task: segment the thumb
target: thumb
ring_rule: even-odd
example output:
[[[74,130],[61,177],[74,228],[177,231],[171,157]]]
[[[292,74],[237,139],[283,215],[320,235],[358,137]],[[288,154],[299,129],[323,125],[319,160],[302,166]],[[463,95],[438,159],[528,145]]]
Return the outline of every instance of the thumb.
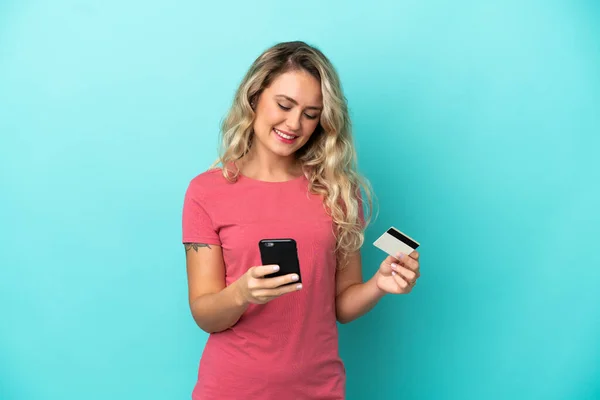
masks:
[[[391,256],[387,256],[382,262],[379,271],[385,275],[391,275],[392,271],[391,266],[391,264],[398,261],[395,258]]]
[[[391,266],[392,263],[394,263],[398,264],[399,262],[397,258],[389,255],[384,259],[383,263],[388,264],[386,265]]]

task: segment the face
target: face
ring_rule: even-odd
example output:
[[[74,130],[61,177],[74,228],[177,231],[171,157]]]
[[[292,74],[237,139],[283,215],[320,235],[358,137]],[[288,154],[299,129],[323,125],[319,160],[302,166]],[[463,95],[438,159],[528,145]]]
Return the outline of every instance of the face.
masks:
[[[277,77],[268,88],[264,89],[259,98],[255,107],[256,115],[254,126],[255,144],[270,152],[283,157],[290,156],[307,142],[315,130],[319,123],[322,107],[322,95],[319,81],[305,71],[290,71]]]

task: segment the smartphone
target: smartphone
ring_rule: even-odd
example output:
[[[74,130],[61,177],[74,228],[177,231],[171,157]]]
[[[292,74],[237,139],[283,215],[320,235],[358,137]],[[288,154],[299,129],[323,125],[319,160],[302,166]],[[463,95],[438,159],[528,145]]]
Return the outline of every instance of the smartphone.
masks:
[[[282,238],[280,239],[263,239],[259,241],[259,248],[261,256],[262,265],[276,264],[280,267],[279,271],[266,275],[265,278],[275,277],[295,273],[299,276],[299,280],[293,283],[301,283],[302,279],[300,269],[297,248],[297,244],[294,239],[286,238]]]

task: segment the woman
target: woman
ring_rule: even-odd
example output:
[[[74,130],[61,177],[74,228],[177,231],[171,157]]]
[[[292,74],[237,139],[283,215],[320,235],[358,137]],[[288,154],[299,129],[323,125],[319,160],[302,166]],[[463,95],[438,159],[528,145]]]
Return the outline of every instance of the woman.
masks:
[[[419,276],[418,253],[384,258],[374,276],[366,282],[362,281],[360,248],[363,242],[366,223],[360,189],[368,192],[357,172],[348,110],[336,72],[326,57],[317,49],[302,42],[287,42],[270,48],[257,58],[239,86],[230,111],[222,126],[222,150],[217,164],[222,164],[194,177],[186,192],[183,211],[183,241],[185,248],[191,313],[199,327],[210,334],[201,359],[193,399],[211,400],[216,399],[343,399],[345,395],[345,370],[338,353],[337,321],[347,323],[366,313],[387,293],[409,293]],[[293,238],[297,244],[303,284],[297,284],[294,274],[274,278],[266,277],[277,266],[261,264],[258,242],[266,238]]]

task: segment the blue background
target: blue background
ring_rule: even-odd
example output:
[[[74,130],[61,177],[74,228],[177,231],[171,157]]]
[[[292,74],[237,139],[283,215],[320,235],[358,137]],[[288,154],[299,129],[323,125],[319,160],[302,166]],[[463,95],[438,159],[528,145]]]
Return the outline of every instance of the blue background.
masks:
[[[210,165],[216,156],[219,124],[246,69],[262,50],[279,41],[300,39],[321,47],[339,70],[352,113],[361,171],[371,180],[379,201],[379,216],[367,233],[364,272],[367,279],[375,271],[383,255],[369,244],[391,224],[422,242],[422,278],[411,296],[386,297],[369,315],[341,328],[341,349],[348,371],[348,399],[600,399],[600,259],[598,255],[600,187],[600,6],[594,1],[529,1],[481,2],[459,1],[299,2],[89,1],[2,1],[0,9],[0,399],[189,399],[206,335],[196,327],[189,312],[180,219],[184,191],[190,179]]]

